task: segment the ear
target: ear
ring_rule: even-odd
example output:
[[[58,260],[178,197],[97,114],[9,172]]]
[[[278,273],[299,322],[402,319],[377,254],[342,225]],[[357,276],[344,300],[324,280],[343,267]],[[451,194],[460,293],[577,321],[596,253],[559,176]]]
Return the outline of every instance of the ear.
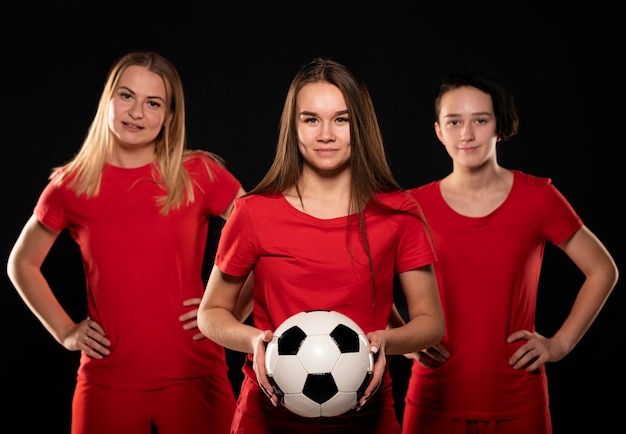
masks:
[[[437,137],[442,144],[443,144],[441,130],[440,126],[438,122],[435,122],[434,125],[435,132]]]
[[[169,126],[169,124],[173,118],[174,114],[172,111],[166,118],[163,123],[162,128]]]

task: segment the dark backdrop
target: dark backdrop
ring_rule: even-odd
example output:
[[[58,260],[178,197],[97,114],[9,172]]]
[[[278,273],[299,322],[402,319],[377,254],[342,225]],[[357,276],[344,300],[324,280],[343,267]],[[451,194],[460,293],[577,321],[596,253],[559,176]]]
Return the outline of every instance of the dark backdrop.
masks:
[[[77,151],[92,118],[108,68],[118,56],[132,49],[156,49],[172,59],[180,70],[186,90],[190,147],[207,149],[222,155],[247,190],[260,180],[272,161],[280,111],[290,80],[300,66],[315,55],[333,56],[351,65],[366,79],[376,106],[392,169],[403,186],[412,187],[445,175],[450,168],[449,158],[433,133],[432,102],[439,78],[453,69],[469,67],[488,69],[503,78],[514,92],[521,118],[521,132],[514,140],[499,147],[500,160],[505,166],[552,178],[592,230],[603,240],[619,264],[623,263],[622,231],[617,208],[622,196],[617,174],[621,141],[613,144],[621,125],[621,107],[611,114],[616,96],[612,58],[620,56],[610,10],[574,10],[570,5],[551,12],[511,5],[502,10],[474,4],[439,7],[378,5],[371,10],[351,2],[253,6],[237,3],[226,6],[183,5],[184,1],[156,9],[156,3],[100,5],[114,10],[84,12],[80,6],[6,4],[2,31],[4,191],[2,247],[3,261],[46,182],[51,167],[65,162]],[[67,351],[54,341],[26,308],[7,279],[1,280],[3,392],[2,421],[24,432],[68,433],[71,401],[79,353]],[[567,358],[548,367],[555,434],[598,432],[618,422],[624,379],[617,347],[624,339],[624,327],[619,320],[625,306],[621,281],[589,332]],[[550,244],[546,250],[539,295],[537,328],[544,336],[553,334],[567,313],[583,276]],[[84,317],[84,281],[77,249],[68,236],[62,236],[45,265],[45,271],[62,302],[77,320]],[[407,361],[396,356],[389,366],[395,379],[399,415],[409,366]],[[228,352],[235,391],[239,387],[241,355]],[[213,251],[221,224],[212,225],[209,253]]]

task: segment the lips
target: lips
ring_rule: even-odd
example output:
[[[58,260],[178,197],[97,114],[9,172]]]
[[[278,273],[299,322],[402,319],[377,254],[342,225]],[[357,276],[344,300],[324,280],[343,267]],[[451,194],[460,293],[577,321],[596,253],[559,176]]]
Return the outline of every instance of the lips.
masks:
[[[126,122],[122,122],[124,126],[125,126],[132,129],[136,129],[138,130],[143,129],[143,127],[133,123]]]

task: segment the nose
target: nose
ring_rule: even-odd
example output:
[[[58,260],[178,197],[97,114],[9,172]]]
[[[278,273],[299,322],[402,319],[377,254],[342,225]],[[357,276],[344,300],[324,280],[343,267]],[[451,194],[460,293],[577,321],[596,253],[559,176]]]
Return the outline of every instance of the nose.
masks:
[[[332,124],[327,123],[323,123],[321,126],[318,138],[319,141],[326,142],[330,142],[335,140],[335,135],[332,128]]]
[[[137,119],[143,117],[143,113],[141,109],[141,105],[135,104],[128,111],[129,116],[134,119]]]
[[[462,128],[461,131],[461,136],[462,140],[470,141],[474,139],[474,136],[473,127],[471,123],[465,123]]]

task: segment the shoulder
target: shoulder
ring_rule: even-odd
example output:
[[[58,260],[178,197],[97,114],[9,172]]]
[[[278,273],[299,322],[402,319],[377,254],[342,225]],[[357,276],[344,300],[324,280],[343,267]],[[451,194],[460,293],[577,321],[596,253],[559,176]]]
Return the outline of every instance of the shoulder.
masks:
[[[544,188],[552,184],[552,179],[548,177],[543,177],[529,174],[520,170],[511,170],[514,176],[514,183],[519,185],[526,186],[533,188]]]
[[[75,172],[71,173],[64,167],[60,167],[62,168],[55,169],[49,177],[48,184],[48,188],[67,188],[68,184],[77,176]]]
[[[382,205],[401,211],[421,214],[421,209],[414,196],[407,191],[395,191],[391,192],[377,193],[377,197]]]
[[[237,199],[237,201],[244,205],[248,207],[265,207],[280,203],[286,202],[286,201],[280,192],[275,194],[247,194]]]
[[[407,192],[413,196],[419,199],[433,194],[438,193],[439,189],[440,180],[436,180],[423,185],[408,189]]]
[[[288,202],[280,195],[251,194],[247,194],[235,199],[233,212],[229,218],[230,219],[243,214],[249,216],[248,218],[258,221],[264,220],[273,221],[275,216],[278,214],[282,215],[282,209],[289,209],[284,205]]]
[[[226,167],[223,159],[215,154],[205,151],[189,151],[183,158],[183,166],[190,178],[199,185],[214,185],[225,187],[230,191],[230,189],[238,189],[242,184],[235,175]]]
[[[224,159],[216,154],[207,151],[201,150],[191,150],[186,153],[183,157],[183,162],[185,169],[190,170],[201,168],[205,168],[224,167],[225,165]]]

